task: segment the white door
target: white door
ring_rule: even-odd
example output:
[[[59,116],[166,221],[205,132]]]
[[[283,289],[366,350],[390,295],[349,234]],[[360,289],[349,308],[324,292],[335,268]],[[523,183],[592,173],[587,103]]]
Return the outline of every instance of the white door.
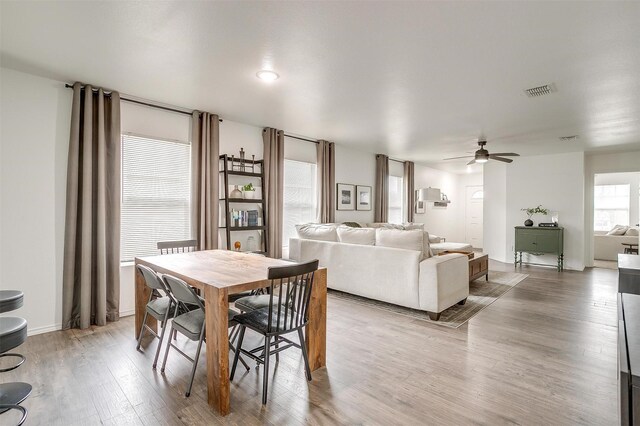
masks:
[[[466,186],[465,229],[466,242],[476,248],[483,248],[483,186]]]

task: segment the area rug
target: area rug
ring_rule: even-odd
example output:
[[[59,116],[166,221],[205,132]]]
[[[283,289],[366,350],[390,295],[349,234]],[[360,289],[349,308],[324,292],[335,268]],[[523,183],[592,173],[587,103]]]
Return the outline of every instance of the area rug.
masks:
[[[407,308],[346,293],[330,289],[330,294],[334,297],[348,300],[352,302],[391,312],[445,327],[458,328],[480,312],[526,278],[528,274],[509,272],[489,271],[489,282],[482,277],[470,283],[470,293],[465,305],[456,305],[442,312],[439,321],[432,321],[424,311]]]

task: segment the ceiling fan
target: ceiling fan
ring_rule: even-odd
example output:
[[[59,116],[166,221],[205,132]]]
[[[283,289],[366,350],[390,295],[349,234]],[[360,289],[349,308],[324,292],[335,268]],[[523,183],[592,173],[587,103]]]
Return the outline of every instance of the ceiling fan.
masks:
[[[473,158],[467,165],[478,163],[480,164],[485,163],[489,160],[495,160],[507,163],[510,163],[514,160],[507,158],[503,157],[520,156],[516,153],[499,153],[491,154],[483,147],[487,144],[487,140],[479,140],[478,143],[480,149],[476,151],[474,155],[457,157],[447,158],[443,160],[450,160],[468,158]]]

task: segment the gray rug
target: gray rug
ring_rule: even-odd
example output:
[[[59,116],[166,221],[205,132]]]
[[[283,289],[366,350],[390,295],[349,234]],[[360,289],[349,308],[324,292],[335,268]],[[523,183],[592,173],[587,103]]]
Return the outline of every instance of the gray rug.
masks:
[[[348,300],[352,302],[395,313],[441,326],[452,328],[458,328],[526,278],[528,274],[508,272],[489,271],[489,282],[482,277],[470,283],[470,293],[465,305],[456,305],[442,312],[439,321],[432,321],[425,312],[365,298],[334,290],[330,290],[330,294],[335,297]]]

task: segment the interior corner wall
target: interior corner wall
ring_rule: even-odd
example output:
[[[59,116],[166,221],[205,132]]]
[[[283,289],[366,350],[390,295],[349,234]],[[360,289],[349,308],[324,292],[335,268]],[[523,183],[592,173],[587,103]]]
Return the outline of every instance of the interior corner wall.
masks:
[[[584,209],[585,215],[584,234],[586,237],[584,255],[586,266],[592,266],[594,249],[593,246],[593,236],[594,221],[593,214],[594,202],[593,198],[595,174],[602,173],[636,172],[640,171],[640,151],[630,151],[628,152],[623,152],[604,154],[592,154],[586,155],[585,160]]]
[[[502,163],[494,162],[490,161],[483,166],[483,188],[484,192],[483,209],[483,251],[488,254],[490,259],[507,263],[513,260],[507,257],[506,225],[507,197],[507,165]]]
[[[335,182],[348,184],[372,186],[372,199],[375,200],[375,175],[376,163],[375,154],[363,151],[352,149],[336,143],[335,148]],[[337,210],[335,213],[335,221],[339,223],[348,221],[369,223],[374,221],[373,206],[372,210],[362,211],[357,210],[345,211]]]
[[[27,319],[29,334],[51,331],[61,327],[62,309],[62,277],[66,191],[66,173],[72,97],[72,91],[65,88],[63,83],[0,67],[0,115],[2,119],[0,135],[1,145],[0,166],[0,243],[2,255],[0,259],[0,288],[5,289],[16,289],[25,293],[24,307],[7,314]]]
[[[415,164],[414,169],[414,187],[416,190],[429,187],[440,189],[452,201],[445,207],[435,207],[432,202],[427,202],[425,208],[425,213],[421,214],[415,214],[414,221],[420,223],[424,223],[426,231],[433,235],[444,237],[451,242],[459,242],[464,240],[464,229],[458,221],[460,216],[459,212],[464,209],[464,199],[459,199],[459,181],[460,177],[456,174],[432,168],[419,164]]]

